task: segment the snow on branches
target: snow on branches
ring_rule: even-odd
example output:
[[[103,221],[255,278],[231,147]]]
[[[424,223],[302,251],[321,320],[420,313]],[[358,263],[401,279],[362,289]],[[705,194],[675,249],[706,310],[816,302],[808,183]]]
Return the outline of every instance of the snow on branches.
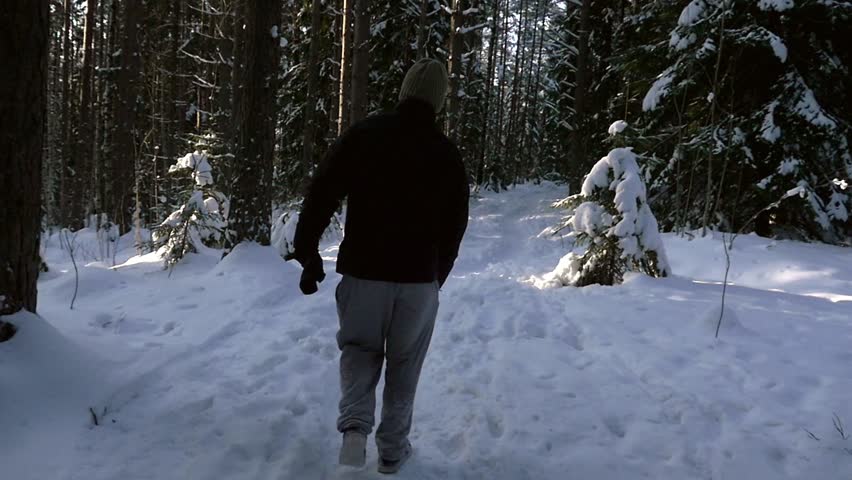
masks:
[[[571,236],[576,238],[575,245],[588,248],[582,253],[571,252],[562,259],[550,278],[555,284],[581,286],[596,284],[610,285],[622,282],[625,271],[638,271],[654,277],[664,277],[671,273],[656,220],[647,202],[646,189],[638,163],[636,155],[631,148],[621,147],[612,150],[597,162],[586,177],[580,193],[556,203],[556,207],[569,209],[570,213],[566,218],[562,228],[572,228]],[[610,135],[620,135],[627,126],[624,121],[614,122],[610,129]]]
[[[168,268],[179,262],[187,253],[200,251],[206,248],[221,246],[228,212],[228,201],[224,194],[213,188],[214,179],[211,166],[206,153],[196,151],[178,159],[169,169],[169,175],[185,182],[188,178],[192,180],[182,194],[184,201],[153,232],[154,243]]]

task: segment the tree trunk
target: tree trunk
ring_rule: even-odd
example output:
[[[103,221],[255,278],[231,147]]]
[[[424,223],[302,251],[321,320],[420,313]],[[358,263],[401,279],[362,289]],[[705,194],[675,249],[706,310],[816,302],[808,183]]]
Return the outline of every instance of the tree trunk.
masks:
[[[115,150],[111,152],[112,176],[109,180],[112,184],[112,198],[113,216],[122,233],[128,232],[131,225],[130,207],[133,203],[133,197],[135,181],[135,167],[139,154],[137,142],[138,130],[138,114],[137,105],[139,88],[138,83],[141,76],[141,64],[137,25],[141,15],[140,0],[126,0],[124,6],[123,31],[121,45],[121,67],[117,76],[118,107],[116,117],[117,128],[115,134]]]
[[[355,0],[354,17],[354,29],[351,96],[351,104],[350,125],[366,117],[367,101],[367,87],[369,68],[369,45],[370,29],[369,0]]]
[[[62,19],[60,15],[53,15],[50,20],[49,51],[54,53],[49,55],[48,80],[47,105],[45,141],[47,149],[43,167],[43,182],[44,196],[47,218],[47,224],[53,226],[61,225],[63,221],[62,214],[60,207],[61,171],[64,167],[64,163],[62,159],[62,105],[60,92],[62,91],[61,80],[61,55],[56,54],[62,49]]]
[[[541,161],[540,148],[541,141],[539,136],[532,138],[532,131],[536,132],[536,136],[542,130],[541,119],[539,112],[539,97],[538,93],[541,88],[541,76],[546,32],[546,7],[547,3],[545,0],[541,0],[542,7],[545,7],[542,13],[544,15],[541,19],[541,31],[539,37],[539,42],[538,51],[536,55],[536,69],[535,78],[531,90],[531,105],[530,109],[533,116],[533,123],[534,127],[531,132],[527,144],[527,155],[532,158],[537,163]],[[531,151],[534,147],[536,151]]]
[[[6,71],[0,78],[0,173],[0,223],[4,232],[0,236],[0,316],[11,314],[23,309],[35,312],[37,305],[37,280],[40,261],[39,244],[41,217],[41,170],[45,127],[49,20],[47,0],[5,0],[0,15],[0,62]],[[14,334],[14,327],[0,320],[0,341],[5,341]]]
[[[540,59],[538,46],[539,38],[544,36],[543,23],[540,29],[540,23],[542,4],[542,0],[535,0],[535,6],[532,21],[532,32],[531,48],[526,56],[528,59],[525,69],[524,103],[521,115],[519,136],[520,144],[518,156],[528,167],[527,175],[531,175],[535,160],[528,155],[531,144],[532,129],[531,124],[534,120],[534,106],[536,101],[537,81],[536,65],[540,66]]]
[[[172,162],[179,156],[177,140],[183,131],[182,127],[185,121],[185,116],[182,109],[178,104],[178,99],[180,95],[178,83],[179,79],[179,56],[182,0],[170,0],[170,15],[169,42],[165,60],[165,98],[165,108],[162,114],[166,119],[165,128],[170,129],[164,134],[163,155],[167,158],[166,162]]]
[[[215,100],[215,110],[214,115],[216,132],[228,138],[233,135],[233,131],[229,131],[234,125],[231,109],[233,105],[233,88],[232,84],[233,76],[231,71],[233,62],[232,55],[234,50],[233,43],[233,21],[231,15],[224,15],[216,19],[211,19],[211,24],[214,20],[218,20],[218,26],[213,26],[211,35],[216,35],[216,31],[221,38],[215,39],[217,52],[215,58],[217,62],[215,69],[215,88],[212,94]],[[275,22],[279,22],[276,17]]]
[[[317,92],[319,80],[319,50],[322,37],[321,24],[321,0],[312,0],[311,21],[310,41],[307,65],[307,86],[302,147],[302,161],[306,179],[313,164],[313,148],[315,143],[316,127],[316,106],[319,99]]]
[[[519,16],[519,23],[518,36],[515,51],[515,56],[513,64],[513,74],[511,92],[511,99],[508,119],[507,134],[508,138],[512,138],[513,141],[507,143],[504,155],[504,158],[511,159],[512,165],[512,170],[509,175],[512,179],[512,184],[517,182],[520,169],[521,160],[518,155],[518,142],[519,138],[516,131],[519,120],[519,115],[518,111],[521,107],[519,100],[523,78],[524,69],[522,65],[524,64],[526,51],[526,35],[528,16],[527,0],[521,0]]]
[[[340,135],[349,127],[350,121],[350,108],[352,49],[352,4],[354,0],[343,0],[342,32],[341,39],[340,73],[339,80],[338,136]]]
[[[102,78],[101,115],[99,157],[96,167],[97,196],[99,200],[95,209],[101,214],[106,214],[111,222],[116,223],[116,208],[114,203],[116,186],[114,179],[114,166],[116,162],[113,158],[116,151],[117,139],[118,99],[116,72]],[[121,60],[111,53],[120,49],[121,41],[118,28],[120,20],[118,8],[118,0],[110,0],[107,35],[105,42],[102,64],[110,71],[120,71]]]
[[[420,6],[419,19],[417,43],[417,55],[416,59],[419,60],[425,58],[426,52],[427,32],[428,34],[427,20],[428,14],[429,0],[421,0]]]
[[[60,187],[60,214],[63,226],[71,226],[75,219],[72,205],[76,195],[74,185],[73,149],[71,145],[71,130],[72,126],[71,109],[72,102],[71,95],[71,66],[73,58],[70,31],[71,27],[72,5],[72,0],[64,0],[63,7],[63,17],[62,76],[62,133]]]
[[[576,71],[575,94],[575,112],[579,122],[583,122],[586,109],[590,68],[589,56],[590,54],[589,39],[591,0],[582,0],[580,15],[579,44]]]
[[[457,130],[460,100],[459,95],[462,72],[463,38],[464,11],[466,8],[466,0],[454,0],[451,18],[450,41],[450,55],[448,64],[449,84],[449,96],[447,106],[447,122],[446,126],[447,134],[451,139],[457,139]]]
[[[574,115],[573,130],[571,134],[571,149],[573,153],[569,161],[572,161],[574,169],[570,165],[568,171],[575,171],[571,177],[572,181],[569,186],[570,191],[579,191],[581,181],[585,172],[584,166],[587,158],[585,131],[588,99],[588,93],[591,66],[589,45],[591,0],[583,0],[580,7],[579,45],[576,64],[574,104]]]
[[[83,213],[91,213],[93,209],[93,179],[92,175],[93,169],[94,133],[93,110],[93,75],[95,62],[94,55],[93,42],[96,30],[96,17],[98,6],[97,0],[88,0],[84,32],[82,73],[81,78],[80,103],[76,156],[78,170],[76,176],[79,189],[76,193],[82,197],[85,196],[85,205],[82,209]]]
[[[508,49],[510,6],[510,2],[507,0],[503,14],[503,27],[500,34],[501,38],[500,61],[500,73],[498,83],[497,114],[496,140],[494,153],[495,157],[495,161],[505,162],[504,147],[505,149],[506,138],[504,134],[505,110],[505,92]]]
[[[481,185],[484,181],[485,167],[486,158],[489,152],[489,143],[491,124],[490,113],[492,101],[492,89],[494,81],[496,63],[497,43],[499,40],[499,34],[500,0],[493,0],[492,7],[491,35],[489,40],[487,74],[484,99],[485,99],[485,106],[482,117],[483,131],[483,145],[475,173],[475,182],[477,186]]]
[[[270,244],[273,162],[275,141],[277,77],[280,51],[279,39],[269,34],[279,23],[281,11],[281,0],[247,0],[238,10],[236,29],[240,33],[235,48],[234,116],[236,131],[234,142],[235,169],[230,212],[228,221],[231,232],[228,241],[229,250],[242,241],[253,241],[265,246]]]

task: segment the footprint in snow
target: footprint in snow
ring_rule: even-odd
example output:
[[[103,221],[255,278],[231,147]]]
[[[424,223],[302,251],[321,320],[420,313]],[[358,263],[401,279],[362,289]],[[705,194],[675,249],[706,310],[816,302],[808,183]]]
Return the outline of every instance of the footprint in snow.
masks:
[[[624,438],[626,434],[626,429],[622,422],[618,417],[612,416],[607,416],[602,419],[604,425],[610,433],[619,438]]]
[[[309,410],[306,404],[298,400],[294,400],[285,407],[296,417],[303,416]]]
[[[175,321],[169,321],[165,323],[155,335],[160,336],[168,334],[175,330],[175,329],[177,325]]]
[[[504,434],[504,430],[503,419],[501,415],[494,412],[489,412],[485,414],[489,432],[492,438],[497,439],[501,438]]]
[[[248,373],[253,376],[269,373],[278,366],[286,362],[289,358],[287,354],[275,354],[256,364],[249,368]]]
[[[447,438],[440,435],[438,439],[435,443],[439,451],[447,457],[454,459],[458,457],[466,448],[466,440],[463,432],[458,432]]]

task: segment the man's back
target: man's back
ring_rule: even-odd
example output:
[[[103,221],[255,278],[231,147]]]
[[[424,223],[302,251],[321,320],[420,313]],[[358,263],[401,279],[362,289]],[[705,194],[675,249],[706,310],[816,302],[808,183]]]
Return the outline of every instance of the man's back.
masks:
[[[340,198],[348,196],[345,235],[338,257],[337,271],[364,279],[411,283],[444,281],[452,266],[467,219],[468,189],[467,177],[458,150],[437,128],[431,106],[412,98],[400,104],[394,112],[370,117],[353,126],[338,140],[321,166],[306,198],[295,243],[296,251],[311,251],[312,242],[317,241],[330,216],[329,206],[335,207]]]

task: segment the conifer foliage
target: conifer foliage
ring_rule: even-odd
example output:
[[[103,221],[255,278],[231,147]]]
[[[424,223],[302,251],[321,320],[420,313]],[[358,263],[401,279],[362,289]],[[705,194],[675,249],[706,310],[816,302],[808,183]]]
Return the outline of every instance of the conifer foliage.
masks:
[[[848,107],[850,103],[849,54],[845,44],[852,20],[852,5],[848,2],[797,0],[692,0],[684,6],[661,7],[661,2],[650,2],[635,16],[635,28],[668,32],[668,38],[636,52],[648,62],[634,60],[636,65],[652,65],[647,77],[654,77],[641,102],[643,125],[662,138],[654,154],[668,160],[656,163],[651,172],[664,225],[669,228],[719,227],[737,231],[751,216],[792,188],[803,187],[805,198],[783,203],[762,216],[756,228],[761,233],[840,242],[849,235],[849,216],[852,200],[845,186],[852,173],[852,149]],[[671,15],[674,8],[681,8],[678,16]],[[665,58],[662,64],[648,57]]]
[[[154,246],[159,249],[166,267],[171,267],[180,261],[187,253],[200,251],[207,247],[221,247],[227,222],[228,208],[228,200],[223,193],[214,188],[214,179],[213,172],[206,153],[196,151],[185,155],[169,168],[169,173],[176,181],[186,185],[183,195],[183,202],[178,209],[171,213],[153,232]]]
[[[611,285],[621,283],[625,272],[636,271],[655,277],[665,277],[671,273],[656,220],[647,201],[646,188],[637,160],[637,156],[630,147],[621,146],[613,149],[596,163],[584,180],[581,192],[556,203],[556,207],[569,209],[570,213],[565,220],[562,228],[571,228],[571,236],[575,238],[575,246],[585,248],[581,253],[571,252],[562,259],[552,277],[565,285],[584,286],[592,284]],[[610,136],[620,137],[627,126],[625,122],[617,121],[609,128]]]

